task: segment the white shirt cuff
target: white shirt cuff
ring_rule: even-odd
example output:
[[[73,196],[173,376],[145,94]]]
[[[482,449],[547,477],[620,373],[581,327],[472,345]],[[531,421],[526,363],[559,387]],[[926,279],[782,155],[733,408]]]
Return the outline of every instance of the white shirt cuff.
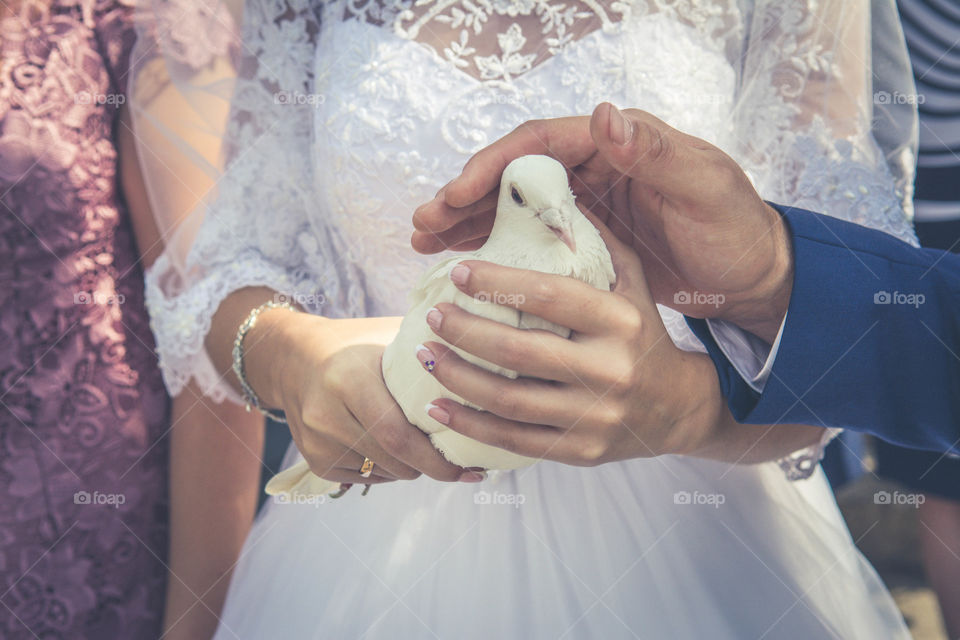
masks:
[[[753,390],[761,394],[770,375],[778,351],[786,320],[786,314],[772,346],[760,338],[727,321],[715,319],[706,319],[709,331],[719,347],[738,373]]]

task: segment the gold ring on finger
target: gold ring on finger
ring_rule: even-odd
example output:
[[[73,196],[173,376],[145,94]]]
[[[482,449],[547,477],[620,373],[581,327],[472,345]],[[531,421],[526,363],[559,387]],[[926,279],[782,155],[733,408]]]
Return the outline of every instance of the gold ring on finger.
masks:
[[[375,464],[371,459],[365,457],[362,465],[359,471],[361,477],[366,478],[371,477]]]

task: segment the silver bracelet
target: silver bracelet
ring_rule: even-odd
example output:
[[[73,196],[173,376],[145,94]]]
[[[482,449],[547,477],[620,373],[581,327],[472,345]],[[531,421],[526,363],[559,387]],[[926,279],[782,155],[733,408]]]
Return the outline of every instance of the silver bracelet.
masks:
[[[254,327],[259,316],[265,310],[276,308],[283,308],[293,311],[298,310],[289,303],[283,302],[269,301],[253,309],[238,329],[233,345],[232,356],[233,362],[232,367],[243,391],[246,409],[249,413],[252,406],[274,421],[286,424],[287,420],[282,414],[263,408],[259,398],[246,379],[243,359],[244,355],[243,341],[247,332]]]

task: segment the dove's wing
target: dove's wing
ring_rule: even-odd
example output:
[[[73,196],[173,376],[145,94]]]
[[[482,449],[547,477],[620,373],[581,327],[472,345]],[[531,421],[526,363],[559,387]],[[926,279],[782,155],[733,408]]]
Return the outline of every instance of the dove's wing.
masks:
[[[408,295],[408,309],[411,309],[421,304],[432,292],[436,292],[438,287],[442,284],[449,281],[449,273],[456,264],[464,260],[470,259],[474,256],[467,255],[465,256],[455,256],[444,260],[425,270],[414,287]]]

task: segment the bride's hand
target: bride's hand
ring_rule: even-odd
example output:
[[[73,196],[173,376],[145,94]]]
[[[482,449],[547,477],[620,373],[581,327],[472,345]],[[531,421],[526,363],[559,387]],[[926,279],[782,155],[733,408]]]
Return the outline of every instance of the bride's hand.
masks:
[[[265,311],[246,339],[258,347],[248,351],[247,368],[251,384],[265,402],[284,408],[294,441],[313,472],[322,478],[336,482],[374,484],[400,479],[415,479],[422,473],[442,481],[475,480],[478,476],[446,461],[432,445],[426,435],[408,422],[384,384],[381,374],[381,357],[385,346],[396,333],[401,318],[331,319],[277,309]],[[375,462],[373,476],[363,479],[359,472],[365,456]]]
[[[464,435],[522,455],[578,465],[594,465],[612,461],[671,453],[693,453],[706,444],[725,409],[714,368],[707,356],[678,350],[667,333],[649,293],[638,256],[603,231],[613,257],[618,280],[612,292],[603,292],[575,279],[510,268],[479,261],[462,262],[470,273],[460,289],[469,295],[494,291],[518,302],[513,306],[574,330],[569,340],[546,331],[517,329],[470,314],[453,304],[440,304],[427,320],[438,336],[475,356],[519,372],[521,377],[514,381],[474,366],[437,342],[426,343],[436,362],[433,373],[448,390],[488,411],[476,411],[449,399],[436,399],[430,416]]]

